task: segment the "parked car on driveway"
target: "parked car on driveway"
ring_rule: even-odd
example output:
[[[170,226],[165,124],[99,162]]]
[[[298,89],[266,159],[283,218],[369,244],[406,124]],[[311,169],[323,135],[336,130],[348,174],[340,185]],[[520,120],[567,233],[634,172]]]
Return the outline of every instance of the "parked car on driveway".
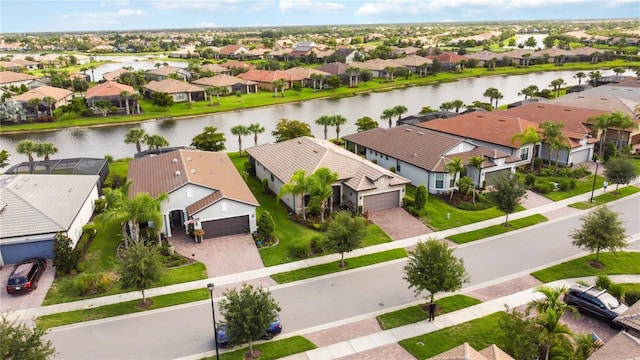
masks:
[[[38,282],[45,270],[47,265],[45,258],[31,258],[20,261],[16,264],[8,279],[6,287],[7,293],[12,294],[18,292],[28,292],[38,288]]]
[[[577,284],[571,287],[564,297],[565,303],[575,306],[580,312],[599,318],[612,324],[614,319],[629,308],[620,302],[605,290],[601,290],[593,286],[585,286]]]
[[[281,321],[278,315],[276,314],[273,321],[269,325],[261,338],[266,340],[270,340],[274,336],[282,332],[282,326]],[[226,325],[220,325],[217,329],[217,338],[218,346],[223,347],[227,347],[234,339],[233,334],[229,334],[228,330]]]

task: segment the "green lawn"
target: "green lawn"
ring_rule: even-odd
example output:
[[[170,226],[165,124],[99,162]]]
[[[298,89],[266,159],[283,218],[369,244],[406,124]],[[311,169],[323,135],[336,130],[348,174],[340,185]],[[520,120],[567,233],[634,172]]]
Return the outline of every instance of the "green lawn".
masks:
[[[43,316],[36,318],[36,324],[46,329],[76,323],[113,317],[145,311],[136,306],[141,300],[134,300],[132,301],[124,302],[81,310],[53,314]],[[209,291],[205,288],[158,296],[151,298],[153,302],[149,310],[172,306],[197,301],[209,299],[210,295]],[[86,303],[90,303],[89,299]]]
[[[421,309],[421,305],[417,305],[381,315],[376,317],[378,323],[383,330],[391,329],[413,323],[425,320],[427,319],[427,313]],[[440,299],[435,302],[440,308],[436,315],[438,315],[455,311],[481,303],[481,301],[477,299],[459,294]]]
[[[303,352],[317,348],[317,346],[305,338],[300,336],[294,336],[287,339],[266,341],[260,344],[254,344],[253,349],[261,352],[260,360],[269,360],[282,358],[291,355]],[[245,360],[244,354],[248,351],[248,346],[246,346],[235,350],[220,354],[220,360]],[[215,360],[215,356],[202,359],[205,360]]]
[[[505,312],[498,312],[479,319],[474,320],[446,328],[441,330],[400,341],[399,344],[417,359],[426,359],[458,346],[466,342],[475,349],[479,351],[493,344],[504,349],[505,340],[505,336],[503,332],[499,330],[499,321],[507,315]]]
[[[387,251],[346,259],[345,262],[347,266],[342,268],[338,266],[339,262],[333,262],[309,267],[297,270],[275,274],[270,277],[280,284],[296,281],[329,274],[353,269],[396,259],[403,258],[407,256],[405,249],[393,249]]]
[[[640,274],[640,253],[636,252],[624,252],[610,253],[600,253],[599,260],[606,266],[602,269],[597,269],[589,265],[589,261],[595,260],[595,255],[592,254],[531,273],[532,275],[541,281],[547,283],[556,280],[589,276],[595,276],[603,274],[607,275],[630,274]]]
[[[519,219],[509,221],[509,226],[507,227],[502,224],[496,225],[473,231],[454,235],[447,237],[447,239],[459,244],[473,241],[512,231],[544,222],[549,220],[541,214],[535,214],[530,216]]]
[[[640,189],[634,186],[627,186],[619,189],[617,195],[613,190],[604,194],[598,196],[594,196],[593,202],[586,201],[574,203],[567,206],[571,207],[584,210],[594,207],[623,198],[630,195],[640,192]]]

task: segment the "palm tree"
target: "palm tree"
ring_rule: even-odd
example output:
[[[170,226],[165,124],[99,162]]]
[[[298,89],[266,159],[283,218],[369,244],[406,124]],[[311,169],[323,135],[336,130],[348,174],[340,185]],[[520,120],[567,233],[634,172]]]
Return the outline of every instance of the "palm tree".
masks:
[[[205,89],[205,93],[209,98],[210,105],[213,106],[213,95],[217,94],[216,93],[215,89],[213,86],[209,86]]]
[[[497,107],[497,100],[499,92],[496,88],[490,87],[483,93],[484,98],[485,97],[488,97],[490,100],[490,104],[493,104],[493,100],[496,99],[496,109]]]
[[[293,194],[293,208],[295,212],[295,200],[298,195],[302,196],[301,197],[302,213],[303,220],[307,221],[306,220],[306,214],[305,195],[307,192],[309,185],[309,178],[306,174],[306,171],[301,169],[296,171],[292,176],[288,183],[283,184],[281,188],[277,197],[278,203],[282,196],[289,193]]]
[[[324,222],[324,214],[327,207],[327,202],[331,208],[333,201],[332,202],[333,190],[332,186],[338,179],[337,173],[333,172],[330,169],[323,167],[316,170],[309,178],[309,186],[311,197],[311,204],[319,206],[321,210],[321,222]],[[332,210],[330,207],[330,213]]]
[[[169,146],[169,142],[161,135],[157,134],[150,135],[146,134],[144,138],[144,142],[148,145],[149,149],[159,149],[163,147]]]
[[[125,91],[120,92],[119,96],[120,98],[125,100],[125,104],[126,114],[128,115],[130,114],[129,103],[129,98],[131,97],[131,93],[125,90]]]
[[[346,69],[346,73],[349,74],[349,83],[350,81],[349,87],[353,87],[353,79],[355,76],[355,87],[359,86],[357,84],[358,78],[360,71],[360,69],[356,67],[349,67]]]
[[[583,72],[577,72],[573,77],[579,80],[579,85],[581,85],[581,83],[582,79],[587,77],[587,74]]]
[[[38,109],[40,104],[42,101],[41,99],[37,98],[32,98],[27,101],[27,103],[28,105],[33,108],[36,119],[38,117],[39,111]]]
[[[639,124],[630,117],[630,116],[622,114],[620,111],[616,111],[611,114],[613,124],[617,129],[616,142],[616,146],[619,146],[620,149],[622,149],[622,143],[620,140],[621,133],[626,129],[630,128],[635,130],[638,129]]]
[[[542,314],[550,310],[554,311],[561,316],[563,314],[567,311],[571,311],[576,317],[580,315],[576,307],[566,304],[562,299],[563,295],[570,290],[565,286],[559,287],[554,287],[547,285],[540,285],[533,289],[536,293],[541,293],[544,297],[539,299],[535,299],[529,302],[527,306],[527,311],[534,310],[539,314]]]
[[[398,121],[402,120],[401,119],[401,116],[409,110],[403,105],[398,105],[393,107],[393,111],[394,115],[398,116]]]
[[[335,115],[331,117],[331,125],[336,127],[336,139],[339,140],[340,138],[339,133],[340,135],[340,126],[345,124],[347,123],[347,119],[343,116],[339,115]]]
[[[513,144],[518,141],[520,148],[524,145],[530,144],[534,145],[533,147],[534,151],[536,144],[540,142],[541,137],[537,130],[533,126],[529,126],[521,133],[517,134],[512,137],[511,142]],[[535,151],[531,155],[531,172],[533,173],[534,169],[534,165]]]
[[[525,100],[529,97],[533,97],[539,90],[538,86],[535,85],[531,85],[521,90],[518,94],[520,97],[520,95],[524,95],[525,96]]]
[[[249,130],[246,126],[242,125],[236,125],[230,129],[232,134],[238,136],[239,150],[239,155],[242,156],[242,136],[245,136],[250,134]]]
[[[593,135],[597,136],[599,132],[599,153],[602,154],[603,150],[603,145],[605,141],[606,135],[608,128],[614,126],[614,120],[613,115],[615,114],[604,114],[588,119],[592,125],[594,129],[593,129],[596,134]]]
[[[332,117],[327,115],[324,115],[315,120],[315,123],[324,127],[324,139],[327,140],[328,134],[328,126],[332,125]]]
[[[552,350],[560,349],[572,346],[574,334],[568,326],[560,321],[562,314],[559,314],[552,309],[549,309],[542,313],[534,320],[534,324],[540,329],[539,340],[541,347],[544,352],[544,359],[549,360]]]
[[[258,146],[258,134],[264,133],[265,132],[265,128],[258,123],[253,123],[248,126],[248,128],[249,132],[254,135],[254,146]]]
[[[480,156],[473,156],[468,159],[468,165],[469,165],[476,169],[478,173],[477,186],[480,187],[481,172],[482,166],[484,162],[484,158]],[[475,190],[474,188],[473,199],[473,203],[475,203]]]
[[[464,165],[463,167],[462,159],[458,157],[453,157],[452,160],[445,165],[445,170],[447,170],[451,176],[452,174],[454,178],[454,186],[457,182],[458,178],[458,174],[464,170]],[[451,194],[450,198],[452,198],[455,188],[454,189],[454,191],[451,192]]]
[[[29,163],[34,161],[33,157],[33,153],[36,151],[38,144],[32,141],[33,140],[26,139],[25,140],[21,140],[17,145],[16,151],[20,154],[27,155],[28,159]]]
[[[599,70],[598,72],[596,69],[596,71],[592,71],[588,73],[589,83],[593,86],[597,86],[598,82],[602,77],[602,75]]]
[[[92,75],[92,81],[95,82],[95,77],[94,70],[98,69],[97,68],[95,65],[91,65],[88,67],[91,71]]]
[[[49,96],[47,96],[42,99],[42,100],[47,106],[49,114],[49,116],[53,116],[52,112],[52,108],[56,101],[53,97]]]
[[[461,108],[465,106],[464,102],[461,100],[460,99],[456,99],[451,102],[452,105],[455,110],[456,113],[458,113]]]
[[[554,147],[559,143],[562,136],[561,130],[564,125],[563,123],[554,123],[550,121],[545,121],[539,124],[542,131],[542,139],[549,147],[549,166],[551,166],[551,158],[553,149],[552,148],[552,143]]]
[[[140,106],[139,101],[144,97],[139,93],[135,93],[131,95],[132,100],[133,99],[136,109],[136,113],[139,114],[140,114],[141,110],[140,111]]]
[[[142,128],[131,128],[133,129],[129,129],[125,136],[125,138],[124,142],[127,144],[135,144],[137,152],[139,153],[142,151],[141,148],[141,143],[143,143],[145,139],[146,133]]]
[[[381,114],[381,119],[384,120],[388,120],[389,128],[393,127],[392,126],[392,120],[395,115],[395,112],[393,108],[389,108],[384,110],[382,116]]]
[[[552,81],[551,82],[549,86],[550,87],[553,89],[554,93],[556,98],[559,97],[560,89],[562,86],[566,84],[566,82],[561,78],[559,78]]]
[[[45,162],[46,161],[50,160],[49,156],[58,152],[58,148],[53,145],[55,144],[49,143],[39,143],[41,144],[36,144],[35,151],[37,156],[40,157],[44,157]]]

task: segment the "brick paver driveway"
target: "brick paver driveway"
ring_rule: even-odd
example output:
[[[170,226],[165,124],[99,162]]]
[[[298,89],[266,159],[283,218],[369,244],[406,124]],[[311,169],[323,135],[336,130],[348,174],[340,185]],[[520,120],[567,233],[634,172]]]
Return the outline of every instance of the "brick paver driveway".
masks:
[[[388,209],[371,212],[369,212],[368,219],[378,226],[390,236],[394,240],[400,240],[421,235],[432,233],[433,231],[430,229],[419,220],[402,208],[391,208],[393,209]]]

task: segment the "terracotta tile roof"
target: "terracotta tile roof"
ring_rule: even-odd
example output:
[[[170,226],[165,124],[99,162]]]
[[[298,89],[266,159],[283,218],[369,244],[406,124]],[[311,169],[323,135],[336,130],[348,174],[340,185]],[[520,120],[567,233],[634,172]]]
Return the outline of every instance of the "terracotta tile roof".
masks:
[[[474,139],[515,149],[519,147],[511,142],[512,137],[516,134],[522,133],[526,128],[531,127],[538,128],[538,124],[534,122],[519,118],[507,116],[503,114],[495,112],[479,113],[481,112],[472,112],[448,119],[436,119],[419,124],[418,126],[441,132],[455,135],[470,139]]]
[[[279,71],[261,70],[253,69],[238,75],[238,77],[246,80],[250,80],[263,83],[270,83],[277,80],[281,79],[285,79],[287,81],[291,81],[302,80],[303,78],[283,71]]]
[[[68,90],[54,87],[46,86],[41,86],[36,88],[12,98],[12,100],[24,102],[27,102],[31,99],[35,98],[42,99],[46,97],[52,97],[57,101],[63,99],[72,95],[73,93]]]
[[[623,78],[617,83],[602,85],[605,87],[609,87],[613,86],[618,87],[625,87],[640,88],[640,77],[625,77],[627,78]],[[12,62],[17,62],[14,60],[12,60]]]
[[[228,68],[219,64],[206,64],[201,66],[201,71],[208,71],[216,73],[224,73],[229,71]]]
[[[193,81],[192,84],[204,86],[230,86],[238,84],[249,85],[253,85],[257,84],[256,82],[239,78],[234,76],[224,74],[220,74],[212,77],[203,78]]]
[[[9,62],[14,63],[23,66],[35,66],[39,63],[36,62],[18,58],[14,58],[16,59],[13,59]]]
[[[484,50],[476,53],[469,53],[465,55],[465,57],[478,60],[481,61],[487,61],[495,58],[496,59],[502,59],[503,55],[502,54],[498,54],[488,50]]]
[[[616,322],[618,322],[630,328],[634,329],[640,333],[640,301],[637,301],[636,303],[627,309],[624,313],[620,315],[616,318]]]
[[[308,79],[310,78],[312,74],[319,74],[325,76],[329,76],[332,74],[320,70],[311,68],[294,67],[283,71],[287,73],[288,73],[297,78]]]
[[[539,124],[545,121],[551,121],[555,123],[564,123],[563,132],[567,131],[567,137],[570,133],[574,136],[578,135],[580,139],[594,130],[587,124],[590,118],[609,113],[607,111],[561,105],[552,103],[530,103],[524,105],[501,111],[507,116],[524,118],[525,119]]]
[[[441,54],[436,56],[429,56],[430,59],[437,59],[442,63],[457,63],[464,60],[468,59],[464,56],[459,55],[455,53],[449,52],[445,52]]]
[[[635,107],[639,104],[631,100],[619,97],[595,96],[591,96],[578,93],[573,93],[558,98],[551,101],[551,103],[575,107],[602,110],[609,112],[619,111],[626,115],[633,117],[635,117]]]
[[[128,178],[133,180],[130,191],[131,197],[140,192],[148,192],[152,197],[156,197],[163,192],[169,193],[187,184],[193,184],[218,191],[226,198],[257,206],[260,205],[225,152],[212,152],[182,149],[158,155],[148,155],[140,158],[134,159],[129,163]],[[196,202],[192,206],[204,206]]]
[[[410,56],[402,57],[403,58],[394,59],[394,63],[395,63],[402,66],[408,66],[417,67],[426,64],[432,64],[433,62],[432,60],[425,57],[420,56],[416,55],[408,55]]]
[[[103,74],[103,79],[110,81],[114,81],[118,79],[121,75],[125,73],[129,73],[131,71],[120,68],[122,69],[117,69],[113,71],[107,72]]]
[[[360,191],[375,188],[374,181],[382,177],[386,177],[391,185],[398,185],[410,183],[410,181],[355,154],[326,140],[308,137],[300,137],[298,138],[276,143],[259,145],[246,150],[249,154],[268,169],[272,174],[285,183],[289,182],[292,175],[299,170],[305,170],[307,174],[311,174],[319,168],[326,167],[338,174],[338,180],[356,191]]]
[[[235,54],[239,51],[241,51],[244,49],[245,52],[249,51],[241,45],[227,45],[220,49],[219,53],[222,54],[226,55]]]
[[[172,66],[163,66],[156,69],[152,69],[145,71],[149,74],[163,76],[167,76],[171,74],[175,74],[180,70],[185,70],[184,68]]]
[[[88,89],[85,95],[85,99],[89,99],[95,97],[106,97],[119,96],[120,92],[126,91],[132,94],[136,93],[133,87],[112,81],[106,81],[106,82],[99,84]]]
[[[219,200],[223,198],[223,191],[216,191],[186,207],[187,213],[191,215],[195,214],[213,204]]]
[[[487,360],[487,358],[485,357],[476,350],[472,348],[467,342],[459,346],[437,355],[430,358],[432,360]]]
[[[358,68],[379,71],[381,71],[388,67],[396,67],[399,65],[391,60],[377,59],[372,59],[364,62],[357,62],[355,61],[350,63],[350,66]]]
[[[625,360],[640,359],[640,339],[624,331],[621,331],[607,342],[600,348],[593,353],[587,360]]]
[[[325,72],[336,75],[342,74],[346,73],[346,69],[350,67],[351,66],[341,62],[334,62],[332,63],[328,63],[318,67],[316,67],[316,70],[324,71]]]
[[[252,64],[241,61],[227,61],[221,64],[221,65],[227,68],[228,69],[235,67],[236,68],[249,69],[247,70],[253,69],[256,67]]]
[[[484,349],[479,351],[487,360],[514,360],[514,358],[509,355],[497,346],[493,344],[488,347]]]
[[[374,129],[367,131],[352,134],[342,137],[346,140],[392,157],[420,168],[433,172],[447,172],[444,165],[454,157],[460,157],[465,164],[471,156],[479,156],[485,158],[482,168],[488,168],[496,165],[489,159],[507,158],[508,162],[512,160],[508,154],[470,143],[459,137],[434,131],[411,125],[401,125],[389,129],[381,128]],[[512,159],[516,162],[520,159]]]
[[[154,92],[165,92],[169,94],[182,93],[196,92],[200,92],[204,91],[201,87],[184,82],[179,80],[171,79],[165,79],[161,81],[152,81],[145,85],[144,86],[145,89],[148,89]]]
[[[0,84],[4,84],[16,82],[33,80],[38,79],[38,77],[27,74],[19,73],[11,71],[0,71]]]

